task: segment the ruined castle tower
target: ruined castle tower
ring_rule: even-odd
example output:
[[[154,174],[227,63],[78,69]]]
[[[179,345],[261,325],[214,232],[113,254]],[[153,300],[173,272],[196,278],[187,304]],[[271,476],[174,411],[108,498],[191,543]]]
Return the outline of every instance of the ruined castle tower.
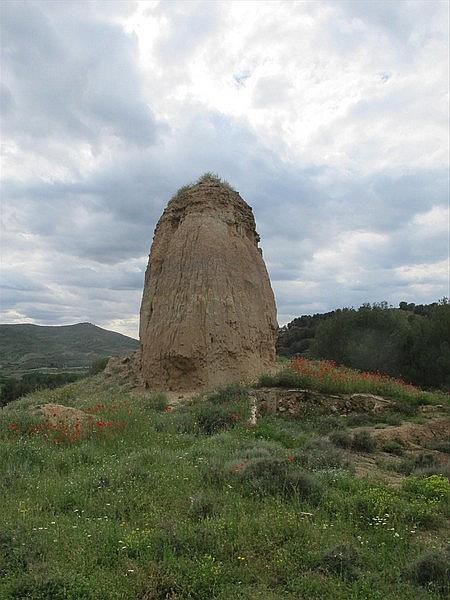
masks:
[[[141,376],[149,389],[186,391],[236,382],[250,380],[274,364],[277,326],[275,301],[261,251],[252,210],[236,192],[214,176],[204,176],[195,184],[182,188],[168,204],[156,226],[146,274],[140,314]]]

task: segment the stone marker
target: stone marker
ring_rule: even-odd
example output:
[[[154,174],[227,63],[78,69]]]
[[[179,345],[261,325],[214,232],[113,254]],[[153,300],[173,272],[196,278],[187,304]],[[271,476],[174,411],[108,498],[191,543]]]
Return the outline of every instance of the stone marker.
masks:
[[[250,380],[274,365],[277,328],[275,300],[262,256],[251,207],[245,203],[238,193],[214,176],[202,176],[198,183],[182,188],[168,204],[156,227],[147,268],[140,314],[140,346],[141,374],[146,387],[157,390],[178,390],[183,391],[209,388],[229,383]]]

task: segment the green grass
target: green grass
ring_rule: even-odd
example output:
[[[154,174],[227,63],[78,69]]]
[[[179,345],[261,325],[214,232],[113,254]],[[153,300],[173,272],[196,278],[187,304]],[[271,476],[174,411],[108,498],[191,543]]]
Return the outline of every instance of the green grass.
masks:
[[[201,405],[196,401],[168,412],[164,397],[133,394],[103,382],[101,375],[59,389],[37,392],[6,407],[0,413],[1,524],[0,529],[0,598],[7,600],[121,600],[206,599],[435,600],[445,597],[442,570],[446,511],[444,478],[425,480],[415,477],[396,490],[374,479],[356,479],[343,458],[343,449],[334,452],[307,420],[288,421],[280,417],[263,417],[255,428],[247,427],[248,399],[244,388],[223,389]],[[63,442],[57,444],[38,436],[10,429],[11,422],[26,428],[31,419],[22,417],[29,407],[44,402],[59,403],[91,411],[100,421],[121,421],[123,428],[100,428],[73,443]],[[434,555],[416,564],[416,557]],[[324,449],[327,459],[319,460]]]
[[[385,396],[395,399],[399,402],[405,401],[402,408],[413,413],[419,404],[450,404],[450,394],[442,392],[431,392],[425,391],[406,383],[401,380],[377,373],[362,372],[342,366],[338,366],[334,362],[325,360],[317,361],[300,357],[292,359],[289,365],[283,362],[283,368],[274,374],[264,374],[260,376],[257,386],[264,387],[306,388],[329,394],[342,394],[365,393]]]

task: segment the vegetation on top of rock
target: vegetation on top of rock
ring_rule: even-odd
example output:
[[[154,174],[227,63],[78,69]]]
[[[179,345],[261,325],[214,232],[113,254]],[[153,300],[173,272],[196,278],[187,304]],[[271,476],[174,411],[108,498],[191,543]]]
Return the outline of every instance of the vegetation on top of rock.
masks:
[[[219,185],[226,189],[230,191],[235,192],[235,190],[228,181],[221,178],[218,174],[211,172],[205,172],[195,181],[191,183],[184,185],[178,189],[174,195],[170,199],[169,203],[176,202],[184,198],[187,192],[191,191],[194,187],[202,183],[209,183]]]

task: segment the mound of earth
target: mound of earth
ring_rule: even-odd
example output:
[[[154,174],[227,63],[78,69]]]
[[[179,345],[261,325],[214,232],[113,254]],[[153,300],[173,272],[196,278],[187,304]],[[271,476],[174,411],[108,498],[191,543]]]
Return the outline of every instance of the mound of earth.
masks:
[[[74,408],[65,406],[58,404],[50,403],[33,407],[34,414],[40,415],[50,424],[55,426],[61,424],[65,424],[71,426],[78,424],[83,425],[87,425],[91,423],[93,418],[92,415],[86,413],[81,410]]]
[[[447,440],[450,434],[450,418],[446,417],[438,417],[422,423],[405,422],[398,426],[391,426],[384,429],[374,429],[371,433],[380,445],[389,441],[398,441],[404,448],[411,448],[423,446],[429,442]]]

